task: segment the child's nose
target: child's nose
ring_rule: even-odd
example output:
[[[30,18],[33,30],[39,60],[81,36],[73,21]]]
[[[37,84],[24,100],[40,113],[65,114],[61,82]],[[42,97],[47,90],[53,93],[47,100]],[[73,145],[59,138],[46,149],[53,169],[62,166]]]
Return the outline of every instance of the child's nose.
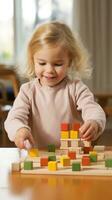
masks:
[[[50,64],[48,64],[46,70],[47,72],[51,72],[54,71],[54,67]]]

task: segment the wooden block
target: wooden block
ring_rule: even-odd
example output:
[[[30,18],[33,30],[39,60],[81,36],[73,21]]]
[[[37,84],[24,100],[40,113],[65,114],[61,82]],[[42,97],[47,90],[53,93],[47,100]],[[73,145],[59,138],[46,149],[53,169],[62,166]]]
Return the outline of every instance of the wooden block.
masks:
[[[79,138],[79,132],[78,131],[70,130],[70,137],[71,139],[75,139]]]
[[[72,171],[80,171],[81,170],[81,166],[80,162],[76,161],[77,162],[73,162],[72,165]]]
[[[72,126],[72,130],[79,131],[80,125],[80,123],[73,123]]]
[[[76,139],[77,140],[71,140],[71,147],[79,147],[80,145],[80,141]]]
[[[48,156],[48,161],[56,161],[56,156],[55,155],[53,156]]]
[[[24,170],[32,170],[33,168],[33,161],[24,161]]]
[[[105,167],[110,168],[112,168],[112,159],[106,159],[105,162]]]
[[[72,160],[76,159],[76,151],[69,151],[68,153],[68,157]]]
[[[95,145],[93,149],[94,151],[99,152],[104,152],[105,150],[105,146],[103,145]]]
[[[41,157],[40,160],[40,165],[41,167],[46,166],[48,166],[48,157]]]
[[[48,144],[48,152],[55,152],[55,144]]]
[[[49,161],[48,164],[48,170],[51,171],[56,171],[57,169],[57,162],[55,161]]]
[[[97,162],[97,152],[93,151],[90,151],[89,153],[90,161],[93,162]]]
[[[70,127],[69,123],[61,123],[61,131],[69,131],[69,125]]]
[[[91,152],[93,148],[92,146],[90,147],[83,147],[84,154],[89,154],[90,150]]]
[[[84,140],[82,141],[84,146],[85,147],[91,147],[91,142],[89,141]]]
[[[67,156],[61,156],[60,161],[61,165],[64,166],[70,166],[70,158]]]
[[[88,156],[83,156],[82,159],[82,166],[89,166],[90,164],[90,157]]]
[[[19,162],[13,162],[12,165],[12,171],[17,172],[19,172],[21,169],[21,163]]]
[[[61,140],[61,147],[59,148],[64,149],[68,147],[68,140]]]
[[[61,139],[68,139],[69,137],[69,131],[61,131]]]
[[[31,157],[38,157],[39,155],[38,149],[37,148],[33,148],[29,150],[28,151],[28,155]]]

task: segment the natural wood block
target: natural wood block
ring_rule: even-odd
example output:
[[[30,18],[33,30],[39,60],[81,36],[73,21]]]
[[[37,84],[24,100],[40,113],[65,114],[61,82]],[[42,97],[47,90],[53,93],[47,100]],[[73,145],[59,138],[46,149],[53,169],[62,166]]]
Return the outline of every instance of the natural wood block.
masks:
[[[12,171],[13,171],[17,172],[21,170],[21,163],[19,162],[13,162],[12,165]]]
[[[68,141],[66,140],[61,140],[61,148],[60,146],[61,149],[69,147],[68,146]]]

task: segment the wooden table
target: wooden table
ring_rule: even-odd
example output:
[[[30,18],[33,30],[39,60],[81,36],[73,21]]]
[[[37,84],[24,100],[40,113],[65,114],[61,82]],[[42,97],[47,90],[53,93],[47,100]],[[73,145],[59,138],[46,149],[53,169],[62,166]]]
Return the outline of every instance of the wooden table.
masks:
[[[81,200],[92,200],[99,199],[103,200],[108,199],[112,199],[112,177],[86,176],[67,176],[45,175],[28,175],[17,173],[11,173],[10,168],[11,164],[13,161],[17,161],[19,157],[19,152],[17,148],[0,148],[0,200],[39,200],[70,200],[74,199]]]

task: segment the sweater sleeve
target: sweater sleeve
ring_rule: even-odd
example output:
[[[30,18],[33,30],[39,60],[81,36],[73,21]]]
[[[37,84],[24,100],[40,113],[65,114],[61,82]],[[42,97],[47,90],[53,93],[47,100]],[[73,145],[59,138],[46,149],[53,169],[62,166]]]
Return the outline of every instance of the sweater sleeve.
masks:
[[[99,132],[97,136],[98,137],[103,131],[105,127],[106,119],[105,114],[103,110],[100,105],[96,102],[95,103],[94,96],[87,86],[81,81],[77,81],[76,84],[75,92],[76,96],[75,95],[77,107],[78,112],[79,111],[81,111],[82,117],[82,118],[84,121],[91,120],[95,120],[99,125]]]
[[[29,129],[30,131],[30,128],[28,124],[29,119],[30,107],[30,100],[27,94],[29,94],[29,90],[30,90],[28,86],[28,84],[23,84],[21,87],[17,97],[16,98],[14,102],[13,106],[9,112],[4,124],[6,132],[7,132],[8,136],[11,141],[14,141],[15,136],[18,129],[25,127]]]

